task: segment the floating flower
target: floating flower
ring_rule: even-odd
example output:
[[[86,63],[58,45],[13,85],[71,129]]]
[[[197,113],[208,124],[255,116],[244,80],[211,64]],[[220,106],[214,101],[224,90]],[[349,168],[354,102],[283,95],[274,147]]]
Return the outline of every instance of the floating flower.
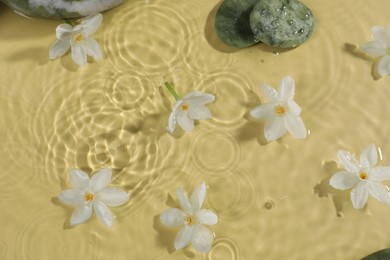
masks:
[[[177,195],[183,210],[176,208],[171,208],[163,212],[160,216],[161,223],[168,227],[173,228],[182,226],[182,228],[177,235],[175,241],[175,246],[176,250],[181,249],[191,243],[199,252],[207,252],[211,249],[214,236],[212,232],[206,227],[203,225],[215,225],[218,221],[218,217],[212,210],[201,209],[206,193],[206,186],[203,182],[200,186],[198,186],[192,194],[190,200],[188,198],[185,192],[180,188],[177,189]]]
[[[378,72],[382,77],[390,74],[390,56],[387,55],[390,47],[390,23],[387,28],[380,26],[373,26],[371,30],[374,40],[366,43],[361,46],[362,50],[371,56],[375,58],[379,58],[378,68]]]
[[[175,97],[176,101],[172,108],[172,112],[169,117],[167,129],[169,133],[173,133],[176,127],[176,123],[178,123],[180,127],[186,131],[192,131],[194,127],[194,120],[208,119],[212,116],[209,110],[205,105],[214,101],[215,97],[211,94],[207,94],[196,91],[191,92],[186,95],[182,98],[176,93],[170,84],[166,82],[165,85],[170,92]]]
[[[265,129],[264,131],[265,137],[268,141],[276,140],[285,134],[287,130],[295,137],[301,139],[305,138],[307,135],[307,131],[303,122],[300,116],[301,112],[301,109],[297,103],[293,100],[295,93],[295,86],[294,81],[290,76],[286,76],[282,80],[277,91],[272,87],[266,84],[262,84],[261,87],[270,103],[262,104],[257,106],[249,112],[251,116],[256,119],[262,119],[266,120]]]
[[[69,175],[72,188],[64,191],[60,193],[59,198],[62,202],[70,205],[77,206],[70,220],[71,225],[81,224],[90,218],[94,209],[96,215],[102,223],[109,227],[113,225],[114,216],[107,206],[113,207],[122,205],[127,202],[129,198],[127,193],[121,189],[114,187],[106,187],[111,181],[112,174],[110,169],[104,168],[93,175],[91,180],[87,174],[79,170],[74,170],[70,171]]]
[[[102,59],[103,55],[99,45],[96,40],[90,37],[99,27],[103,19],[102,15],[99,12],[98,14],[86,17],[82,19],[80,24],[73,27],[69,24],[63,24],[59,25],[56,29],[56,34],[57,40],[53,44],[50,49],[49,54],[49,58],[52,60],[62,56],[71,48],[72,59],[76,63],[81,66],[85,65],[87,62],[87,55],[95,58],[96,59]]]
[[[339,161],[346,170],[338,172],[331,177],[330,181],[330,185],[337,189],[342,190],[353,188],[351,192],[351,200],[354,208],[361,209],[366,203],[369,194],[378,200],[387,204],[390,204],[390,198],[387,187],[379,181],[390,180],[390,167],[374,167],[378,161],[378,155],[376,146],[372,143],[360,154],[360,161],[357,161],[353,155],[347,151],[341,150],[338,153]]]

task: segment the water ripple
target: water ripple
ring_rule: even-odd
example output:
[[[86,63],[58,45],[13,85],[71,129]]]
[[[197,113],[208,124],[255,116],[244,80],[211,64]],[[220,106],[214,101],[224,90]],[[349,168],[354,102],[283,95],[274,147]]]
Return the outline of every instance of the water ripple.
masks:
[[[214,259],[233,260],[237,260],[241,259],[240,252],[238,245],[231,239],[227,237],[217,237],[214,241],[212,249],[205,255],[203,259],[210,260]]]

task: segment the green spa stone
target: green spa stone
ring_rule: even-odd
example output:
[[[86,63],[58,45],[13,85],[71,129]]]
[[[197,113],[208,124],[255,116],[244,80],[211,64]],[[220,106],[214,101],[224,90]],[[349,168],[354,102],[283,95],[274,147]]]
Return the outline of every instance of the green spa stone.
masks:
[[[295,0],[258,0],[253,9],[250,16],[250,25],[256,39],[264,43],[275,47],[286,48],[292,48],[298,46],[308,40],[313,32],[315,21],[312,12],[303,4]]]
[[[8,6],[12,9],[17,13],[28,16],[33,16],[62,19],[65,18],[69,18],[82,17],[101,12],[121,4],[125,0],[0,0],[2,2]]]
[[[258,0],[224,0],[220,6],[216,14],[215,25],[216,32],[220,39],[226,44],[231,47],[244,48],[255,44],[256,40],[251,29],[249,22],[249,18],[254,5],[255,5]]]
[[[364,260],[389,260],[390,258],[390,248],[386,248],[388,249],[384,249],[371,254],[361,259]]]

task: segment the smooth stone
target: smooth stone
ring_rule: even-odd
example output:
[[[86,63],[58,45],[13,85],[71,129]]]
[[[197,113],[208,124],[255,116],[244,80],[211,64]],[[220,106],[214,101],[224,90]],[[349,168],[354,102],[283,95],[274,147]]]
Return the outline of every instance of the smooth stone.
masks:
[[[361,259],[364,260],[386,260],[390,259],[390,248],[386,248],[388,249],[384,249],[371,254]]]
[[[256,44],[256,40],[253,33],[249,23],[249,17],[254,5],[259,0],[225,0],[220,6],[216,14],[215,27],[217,34],[221,40],[226,44],[232,47],[243,48]]]
[[[312,34],[315,22],[312,12],[303,4],[295,0],[258,0],[254,7],[250,16],[250,25],[257,40],[269,45],[282,48],[292,48],[300,45],[308,40]]]
[[[22,15],[29,16],[33,16],[62,19],[63,18],[69,18],[82,17],[101,12],[121,4],[125,0],[0,0],[16,12]]]

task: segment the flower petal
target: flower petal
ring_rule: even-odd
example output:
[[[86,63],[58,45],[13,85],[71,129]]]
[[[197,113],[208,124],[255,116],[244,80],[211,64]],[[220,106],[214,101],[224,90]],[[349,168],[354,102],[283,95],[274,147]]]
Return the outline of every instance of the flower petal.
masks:
[[[218,217],[213,211],[205,209],[199,210],[196,214],[197,221],[201,224],[210,225],[215,225],[218,221]]]
[[[111,181],[112,174],[110,168],[104,168],[100,170],[92,176],[90,184],[90,187],[93,192],[96,192],[101,190],[107,186]]]
[[[387,52],[387,44],[381,43],[374,41],[370,41],[372,42],[368,42],[360,46],[360,47],[364,52],[373,57],[379,57],[384,56]]]
[[[359,181],[359,179],[355,173],[352,173],[348,171],[342,171],[333,175],[330,180],[330,185],[336,189],[342,190],[349,189],[356,185]]]
[[[83,205],[76,208],[72,216],[71,217],[70,224],[73,225],[79,224],[84,222],[90,218],[92,214],[92,205],[90,204],[86,204],[88,205]]]
[[[206,193],[206,186],[204,182],[202,182],[193,192],[190,199],[191,209],[192,207],[193,212],[200,210],[204,201]]]
[[[295,117],[288,113],[285,117],[285,122],[287,130],[292,134],[295,138],[302,139],[306,138],[307,134],[307,131],[303,121],[301,118],[302,117]]]
[[[182,129],[189,132],[190,131],[192,131],[194,127],[194,123],[193,119],[190,118],[187,113],[179,112],[178,112],[176,117],[177,121],[177,122]]]
[[[287,107],[289,112],[294,116],[296,116],[294,117],[300,116],[302,110],[300,106],[293,100],[289,100],[287,103]]]
[[[388,44],[390,43],[390,31],[386,28],[382,26],[373,26],[371,29],[372,34],[375,41],[379,43]]]
[[[212,102],[215,100],[215,96],[211,94],[198,92],[199,91],[194,91],[185,95],[183,99],[186,103],[188,103],[193,106],[204,105]]]
[[[196,225],[196,226],[192,239],[192,244],[194,248],[201,252],[206,252],[210,251],[214,237],[213,233],[206,227],[201,225]]]
[[[61,24],[57,26],[56,31],[56,35],[57,39],[62,40],[67,40],[69,41],[72,35],[73,27],[71,25],[67,24]]]
[[[52,45],[49,51],[49,59],[52,60],[53,60],[64,55],[69,49],[70,47],[70,42],[66,40],[56,40]]]
[[[350,172],[357,173],[359,170],[358,162],[352,154],[347,151],[343,150],[340,150],[337,155],[340,162],[345,169]]]
[[[59,200],[64,203],[66,204],[73,205],[79,205],[82,201],[83,203],[83,194],[82,190],[76,189],[67,189],[69,190],[62,191],[59,196]]]
[[[276,117],[272,119],[266,121],[264,133],[265,137],[267,140],[268,141],[276,140],[278,139],[285,134],[287,130],[285,125],[285,121],[283,118],[279,117]]]
[[[368,198],[368,194],[369,194],[368,190],[366,186],[367,182],[361,181],[360,181],[351,192],[351,200],[354,208],[357,209],[361,209],[365,204]]]
[[[128,193],[123,190],[119,188],[113,187],[107,187],[100,191],[96,194],[96,198],[101,201],[108,206],[113,207],[122,205],[128,201],[129,197]]]
[[[82,19],[81,24],[81,25],[85,32],[89,34],[93,34],[97,30],[101,23],[103,19],[103,18],[101,13],[99,13],[94,15],[88,16]]]
[[[366,148],[364,150],[360,156],[360,163],[361,167],[367,168],[371,169],[372,168],[377,164],[378,160],[378,156],[377,149],[375,145],[376,144],[371,144]]]
[[[98,60],[103,58],[103,55],[100,47],[97,41],[94,39],[90,37],[86,39],[85,38],[84,43],[86,50],[87,55],[91,56]]]
[[[272,102],[279,103],[281,99],[277,91],[272,87],[267,84],[263,83],[262,82],[261,86],[260,86],[268,100]]]
[[[70,181],[73,188],[78,189],[85,189],[89,186],[90,180],[89,176],[85,173],[83,171],[76,169],[74,169],[69,172]]]
[[[93,204],[95,213],[98,219],[104,224],[109,227],[111,227],[113,223],[115,217],[114,216],[108,207],[102,202],[98,200],[95,200]]]
[[[178,250],[183,248],[189,244],[190,243],[194,233],[195,225],[191,225],[193,226],[184,226],[178,233],[175,239],[175,249]]]
[[[369,174],[371,180],[379,181],[390,180],[390,167],[384,167],[380,166],[372,169]]]
[[[369,193],[376,199],[384,203],[389,204],[390,204],[390,197],[388,189],[384,184],[378,182],[372,181],[368,181],[366,185]]]
[[[160,216],[160,220],[162,224],[170,228],[174,228],[179,226],[184,225],[185,214],[182,210],[175,208],[170,208],[162,213]]]
[[[280,83],[278,91],[279,91],[280,97],[282,101],[288,101],[293,99],[295,94],[295,86],[293,78],[290,76],[285,76]]]
[[[176,109],[174,112],[173,110],[169,117],[168,122],[167,130],[170,134],[174,134],[173,133],[176,127],[176,119],[178,111]]]
[[[258,119],[270,119],[275,116],[275,105],[271,103],[266,103],[268,104],[262,104],[257,106],[250,111],[250,114],[253,118]]]
[[[380,60],[378,64],[378,73],[383,77],[390,74],[390,56],[386,55],[380,59]]]
[[[177,188],[176,190],[179,201],[183,210],[187,213],[192,213],[192,208],[189,200],[186,194],[182,188]]]
[[[75,44],[71,46],[72,59],[73,61],[80,66],[84,66],[87,62],[87,58],[86,51],[84,45],[80,44]]]
[[[198,106],[190,106],[190,108],[188,112],[188,116],[192,119],[198,120],[207,119],[211,117],[211,115],[210,111],[206,106],[202,105]]]

